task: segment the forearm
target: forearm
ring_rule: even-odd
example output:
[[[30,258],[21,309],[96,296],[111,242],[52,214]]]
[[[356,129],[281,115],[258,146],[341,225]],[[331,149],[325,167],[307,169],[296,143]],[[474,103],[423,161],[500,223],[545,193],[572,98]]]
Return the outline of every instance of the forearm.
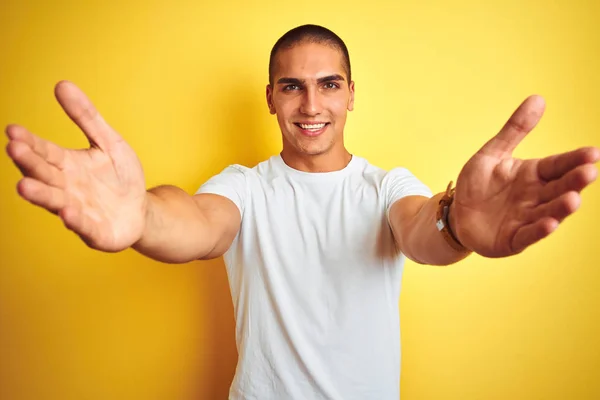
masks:
[[[449,265],[459,261],[467,257],[468,252],[460,252],[452,248],[443,235],[437,228],[436,223],[436,216],[439,205],[439,201],[443,197],[444,193],[440,193],[426,200],[416,212],[412,218],[408,219],[407,226],[402,228],[403,235],[396,235],[400,249],[405,255],[414,261],[422,264],[437,265]],[[391,221],[394,232],[400,232],[400,227],[396,227],[400,221]],[[453,222],[452,205],[450,208],[450,229],[452,229]]]
[[[147,191],[147,200],[145,228],[141,239],[132,246],[137,252],[159,261],[171,263],[183,263],[201,258],[210,252],[214,246],[209,233],[209,229],[206,217],[190,195],[181,189],[173,186],[161,186]]]

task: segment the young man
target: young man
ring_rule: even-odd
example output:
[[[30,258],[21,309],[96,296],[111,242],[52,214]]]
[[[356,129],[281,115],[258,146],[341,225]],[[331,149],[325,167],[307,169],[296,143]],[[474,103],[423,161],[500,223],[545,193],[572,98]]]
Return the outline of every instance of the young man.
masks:
[[[579,192],[596,178],[599,149],[585,148],[539,160],[514,160],[510,153],[541,117],[544,106],[541,97],[529,97],[516,111],[502,130],[470,159],[459,174],[455,191],[449,190],[435,195],[405,168],[383,171],[344,149],[343,134],[347,111],[353,109],[354,89],[347,47],[331,30],[309,24],[289,31],[275,44],[271,56],[266,96],[270,112],[276,115],[283,136],[283,152],[252,168],[234,165],[207,181],[193,197],[175,187],[163,186],[147,191],[140,162],[126,142],[105,122],[82,92],[71,83],[60,82],[55,93],[62,107],[89,139],[92,147],[85,152],[62,149],[16,125],[8,126],[8,153],[24,174],[17,191],[23,198],[60,216],[64,223],[94,249],[115,252],[131,247],[156,260],[174,263],[224,256],[234,303],[239,362],[230,393],[231,399],[399,399],[400,363],[399,291],[405,257],[424,264],[446,265],[459,261],[474,251],[489,258],[515,255],[552,232],[580,204]]]

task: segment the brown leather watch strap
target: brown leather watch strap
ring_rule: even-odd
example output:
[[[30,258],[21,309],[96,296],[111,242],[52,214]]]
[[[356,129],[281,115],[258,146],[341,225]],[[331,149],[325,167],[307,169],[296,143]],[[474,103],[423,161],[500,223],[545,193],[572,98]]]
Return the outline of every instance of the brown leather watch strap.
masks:
[[[464,247],[452,232],[449,226],[449,220],[448,218],[450,207],[454,199],[455,188],[451,188],[453,183],[451,180],[447,187],[446,193],[444,195],[440,200],[436,215],[436,224],[437,228],[441,233],[448,244],[456,251],[462,253],[470,253],[471,251]]]

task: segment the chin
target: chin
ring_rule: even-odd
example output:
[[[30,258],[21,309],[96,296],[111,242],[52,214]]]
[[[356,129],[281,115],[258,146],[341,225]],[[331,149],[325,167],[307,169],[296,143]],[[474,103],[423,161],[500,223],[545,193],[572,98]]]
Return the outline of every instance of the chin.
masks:
[[[306,138],[301,136],[291,135],[287,137],[284,135],[284,145],[288,145],[293,151],[299,155],[310,156],[317,156],[325,154],[332,150],[336,142],[330,137],[322,136],[315,138]]]
[[[302,154],[303,154],[311,156],[316,156],[324,154],[330,151],[332,147],[333,146],[312,146],[308,145],[310,146],[300,146],[300,147],[296,149]]]

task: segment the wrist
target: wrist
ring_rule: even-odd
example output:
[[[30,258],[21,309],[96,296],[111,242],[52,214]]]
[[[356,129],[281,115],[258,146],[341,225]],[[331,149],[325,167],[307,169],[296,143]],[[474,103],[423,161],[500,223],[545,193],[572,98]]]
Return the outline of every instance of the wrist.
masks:
[[[449,232],[456,241],[464,247],[463,243],[460,239],[457,234],[457,228],[456,219],[455,204],[456,203],[452,202],[449,207],[448,216],[448,226]]]
[[[139,233],[139,237],[135,241],[132,246],[135,249],[142,247],[145,240],[147,236],[147,229],[151,224],[152,215],[154,214],[153,209],[154,204],[157,196],[149,190],[146,192],[141,211],[142,215],[142,226]]]
[[[454,198],[455,189],[452,188],[452,182],[450,182],[445,192],[441,197],[438,203],[438,208],[436,214],[436,225],[438,230],[451,248],[460,253],[467,254],[472,252],[462,244],[456,235],[457,228],[456,213]]]

